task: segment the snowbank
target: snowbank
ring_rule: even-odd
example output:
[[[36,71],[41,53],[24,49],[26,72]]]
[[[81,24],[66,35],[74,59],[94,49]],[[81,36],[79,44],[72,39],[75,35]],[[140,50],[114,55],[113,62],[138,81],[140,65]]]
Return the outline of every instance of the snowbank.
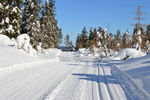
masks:
[[[52,48],[44,50],[43,51],[43,52],[45,56],[46,57],[47,56],[47,58],[52,59],[58,59],[58,57],[61,53],[61,50],[60,50],[56,48]],[[41,55],[42,55],[42,54],[41,53]],[[46,54],[46,55],[45,55],[45,54]]]
[[[0,34],[0,45],[12,45],[12,42],[10,38],[5,35]]]
[[[141,57],[146,55],[146,54],[142,52],[132,48],[128,48],[120,50],[118,54],[113,56],[112,58],[111,56],[111,60],[123,60],[132,58],[136,58]]]
[[[16,46],[20,49],[22,49],[28,53],[32,55],[36,55],[37,53],[38,52],[34,49],[33,48],[30,43],[30,38],[27,34],[23,34],[19,36],[18,36],[16,40],[16,41],[18,45]]]
[[[90,54],[90,53],[89,49],[84,48],[80,48],[77,52],[78,53],[80,57],[85,56],[89,56]]]

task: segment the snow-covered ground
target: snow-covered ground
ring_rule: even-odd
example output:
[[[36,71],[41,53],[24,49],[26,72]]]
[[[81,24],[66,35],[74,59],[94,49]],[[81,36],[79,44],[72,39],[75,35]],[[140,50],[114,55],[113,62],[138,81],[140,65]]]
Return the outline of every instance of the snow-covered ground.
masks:
[[[139,58],[133,58],[125,61],[117,60],[101,60],[98,58],[91,55],[88,50],[82,50],[79,52],[62,52],[57,49],[53,49],[45,50],[44,49],[45,53],[41,53],[37,55],[31,55],[24,51],[25,50],[14,48],[16,47],[0,45],[0,63],[0,100],[150,100],[149,94],[150,94],[149,88],[150,78],[149,68],[150,64],[150,55]],[[133,53],[126,53],[128,57]]]
[[[146,56],[138,58],[131,59],[124,61],[111,61],[110,60],[111,64],[115,64],[119,69],[131,79],[132,79],[132,80],[137,86],[138,87],[143,91],[144,91],[145,94],[150,95],[150,84],[149,86],[150,82],[150,55],[146,55]]]

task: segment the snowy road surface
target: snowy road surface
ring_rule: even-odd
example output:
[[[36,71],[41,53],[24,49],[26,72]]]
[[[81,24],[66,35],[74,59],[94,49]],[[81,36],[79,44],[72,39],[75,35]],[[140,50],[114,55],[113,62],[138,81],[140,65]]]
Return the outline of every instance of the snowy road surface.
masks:
[[[28,63],[24,63],[19,65],[13,65],[16,70],[15,70],[11,68],[5,69],[0,70],[0,83],[0,100],[124,100],[128,99],[132,100],[135,99],[135,97],[132,98],[132,93],[136,91],[136,90],[131,89],[132,90],[130,95],[126,92],[130,92],[130,88],[126,89],[125,90],[125,86],[123,85],[127,83],[123,81],[120,81],[118,76],[117,75],[118,73],[123,75],[120,75],[122,79],[122,80],[126,79],[125,81],[132,81],[126,78],[128,77],[124,75],[117,68],[117,71],[114,71],[116,67],[112,68],[110,67],[113,67],[106,62],[101,62],[93,57],[89,57],[85,56],[80,57],[79,55],[73,52],[62,52],[60,56],[59,55],[59,60],[55,60],[51,61],[49,60],[32,62]],[[134,94],[136,97],[136,100],[141,99],[141,100],[148,99],[147,95],[146,95],[139,89],[139,95]],[[115,75],[112,75],[112,71],[113,73]],[[131,82],[126,82],[129,83]],[[130,83],[129,86],[131,85]]]

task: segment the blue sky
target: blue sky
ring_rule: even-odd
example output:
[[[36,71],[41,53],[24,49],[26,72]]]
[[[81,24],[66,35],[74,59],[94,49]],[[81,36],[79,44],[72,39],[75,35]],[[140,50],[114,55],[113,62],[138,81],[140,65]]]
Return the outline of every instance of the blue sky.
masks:
[[[56,15],[57,13],[56,19],[57,17],[59,27],[61,27],[63,32],[63,35],[69,34],[72,40],[75,41],[76,37],[78,33],[81,33],[81,31],[84,26],[89,30],[90,27],[99,27],[99,26],[108,28],[108,31],[114,33],[118,30],[118,28],[123,32],[127,30],[127,28],[130,32],[130,34],[132,34],[133,26],[129,25],[132,24],[133,24],[137,21],[132,20],[134,19],[132,18],[136,16],[135,12],[136,13],[137,6],[140,4],[142,7],[142,9],[145,13],[146,11],[146,17],[145,15],[146,20],[142,22],[146,24],[150,23],[150,0],[56,0]]]

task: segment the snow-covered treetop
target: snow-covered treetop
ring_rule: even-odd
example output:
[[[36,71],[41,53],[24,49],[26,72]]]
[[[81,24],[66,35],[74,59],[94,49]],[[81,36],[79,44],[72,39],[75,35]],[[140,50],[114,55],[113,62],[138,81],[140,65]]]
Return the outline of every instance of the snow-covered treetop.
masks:
[[[13,12],[17,13],[18,7],[15,7],[12,9],[12,13]]]
[[[138,35],[141,35],[141,30],[139,30],[135,33]]]
[[[129,32],[127,31],[123,34],[129,34]]]
[[[0,9],[3,9],[3,6],[0,2]]]
[[[97,32],[97,38],[101,38],[102,36],[103,35],[99,32]]]
[[[107,28],[106,29],[105,27],[104,32],[107,33]]]

